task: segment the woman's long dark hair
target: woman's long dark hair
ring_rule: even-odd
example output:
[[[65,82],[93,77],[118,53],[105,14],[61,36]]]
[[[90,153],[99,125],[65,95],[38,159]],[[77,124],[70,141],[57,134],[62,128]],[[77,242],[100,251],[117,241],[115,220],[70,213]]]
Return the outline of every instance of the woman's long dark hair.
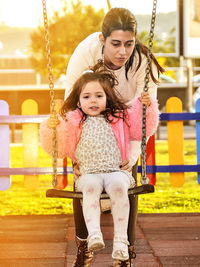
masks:
[[[135,54],[136,53],[138,53],[139,59],[139,61],[136,70],[137,71],[141,65],[142,59],[142,54],[144,54],[147,58],[148,48],[148,47],[141,42],[137,37],[137,23],[135,17],[128,9],[122,8],[111,8],[105,16],[104,19],[102,26],[102,32],[104,39],[105,39],[111,35],[112,31],[117,30],[129,31],[133,32],[136,38],[136,40],[135,47],[131,56],[127,62],[125,66],[126,74],[126,78],[128,79],[127,75],[128,71],[132,66]],[[151,56],[153,62],[156,66],[158,71],[158,74],[163,72],[165,71],[159,64],[157,60],[153,54]],[[157,79],[154,77],[152,69],[152,63],[151,61],[150,73],[152,80],[156,83],[158,83]]]
[[[106,110],[100,113],[104,115],[104,116],[107,121],[110,121],[109,116],[112,115],[113,117],[120,118],[125,120],[126,114],[126,109],[129,107],[123,102],[122,98],[115,88],[118,83],[113,73],[105,68],[100,60],[95,66],[91,67],[89,71],[84,73],[75,83],[70,94],[64,103],[61,109],[61,116],[65,117],[65,114],[70,111],[76,110],[78,107],[82,111],[83,115],[82,120],[85,120],[87,116],[78,106],[80,95],[82,90],[87,83],[94,81],[98,81],[101,85],[106,95]]]

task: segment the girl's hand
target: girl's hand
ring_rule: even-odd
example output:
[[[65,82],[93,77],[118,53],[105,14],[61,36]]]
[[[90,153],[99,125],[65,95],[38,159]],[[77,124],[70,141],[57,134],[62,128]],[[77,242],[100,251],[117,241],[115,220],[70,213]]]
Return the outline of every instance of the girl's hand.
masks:
[[[120,168],[120,169],[124,170],[128,170],[126,171],[130,172],[132,171],[132,166],[130,164],[129,160],[127,159],[121,163]]]
[[[54,114],[51,114],[47,122],[47,126],[50,128],[56,128],[56,126],[61,122],[58,120],[58,116]]]
[[[141,98],[140,99],[141,103],[145,105],[147,107],[151,105],[151,98],[149,92],[142,92],[141,94]]]
[[[81,177],[80,169],[79,171],[79,166],[77,162],[73,163],[73,168],[74,178],[76,181],[79,177],[80,175]]]

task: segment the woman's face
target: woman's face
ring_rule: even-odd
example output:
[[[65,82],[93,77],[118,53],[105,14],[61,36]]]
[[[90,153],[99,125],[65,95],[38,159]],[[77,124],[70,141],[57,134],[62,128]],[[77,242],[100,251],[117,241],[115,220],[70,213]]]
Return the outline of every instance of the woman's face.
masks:
[[[135,36],[133,32],[129,31],[117,30],[113,30],[115,31],[112,31],[111,35],[104,39],[102,35],[100,36],[100,40],[104,46],[104,59],[105,63],[109,68],[114,70],[124,66],[130,57],[134,49],[135,45]]]

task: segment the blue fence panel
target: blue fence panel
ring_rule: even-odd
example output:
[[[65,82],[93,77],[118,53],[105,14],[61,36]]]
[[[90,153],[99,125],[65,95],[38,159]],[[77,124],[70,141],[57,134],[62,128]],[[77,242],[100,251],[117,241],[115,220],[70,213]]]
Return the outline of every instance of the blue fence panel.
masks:
[[[184,113],[161,113],[160,116],[160,120],[163,121],[183,121],[196,120],[200,120],[200,110],[196,111],[196,113],[186,113],[188,112]]]
[[[199,118],[196,122],[196,142],[197,158],[197,164],[200,164],[200,120]],[[195,106],[195,110],[196,112],[200,112],[200,97],[196,102]],[[200,172],[198,172],[197,177],[199,185],[200,183]]]

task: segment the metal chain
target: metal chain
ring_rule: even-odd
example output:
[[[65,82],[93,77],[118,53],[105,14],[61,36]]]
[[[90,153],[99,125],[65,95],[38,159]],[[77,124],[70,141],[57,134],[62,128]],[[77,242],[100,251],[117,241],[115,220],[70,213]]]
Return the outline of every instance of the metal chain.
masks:
[[[149,87],[148,89],[150,70],[151,61],[152,53],[153,41],[155,24],[157,0],[153,0],[153,5],[151,21],[149,39],[148,45],[147,62],[147,66],[145,71],[144,86],[143,90],[144,92],[148,92]],[[146,107],[143,103],[142,112],[142,141],[141,146],[142,164],[142,168],[141,183],[144,184],[148,184],[149,182],[149,180],[147,176],[146,175]]]
[[[48,77],[49,81],[50,97],[50,110],[51,114],[56,115],[55,101],[54,86],[52,70],[51,56],[50,43],[49,33],[48,24],[47,11],[46,4],[46,0],[42,0],[43,10],[44,27],[46,46],[47,57]],[[53,129],[52,146],[52,152],[53,150],[52,157],[53,175],[52,180],[52,184],[54,188],[56,188],[57,182],[57,142],[56,129],[57,128]]]

